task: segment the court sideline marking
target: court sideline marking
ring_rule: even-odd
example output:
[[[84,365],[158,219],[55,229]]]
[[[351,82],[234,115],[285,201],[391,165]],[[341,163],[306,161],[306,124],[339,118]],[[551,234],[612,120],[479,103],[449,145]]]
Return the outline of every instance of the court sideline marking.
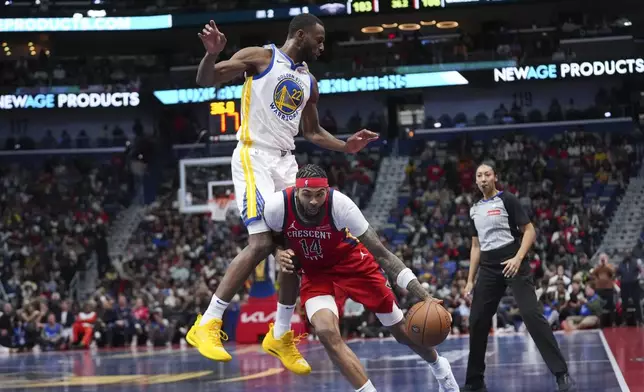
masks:
[[[604,347],[604,349],[611,364],[612,368],[622,392],[631,392],[626,382],[622,372],[610,347],[609,346],[607,341],[604,335],[603,330],[599,329],[598,332],[601,341]]]
[[[486,368],[503,367],[543,366],[545,370],[548,370],[544,362],[535,363],[500,363],[486,364]],[[427,364],[423,365],[410,366],[396,367],[392,367],[366,368],[370,372],[376,371],[399,370],[413,370],[429,368]],[[571,361],[567,361],[568,364],[581,364],[602,363],[609,362],[609,359],[603,360],[591,360]],[[319,374],[336,373],[340,371],[336,369],[329,369],[327,370],[313,370],[311,374]],[[451,365],[452,369],[464,368],[468,367],[465,365]],[[627,388],[624,392],[630,392]]]

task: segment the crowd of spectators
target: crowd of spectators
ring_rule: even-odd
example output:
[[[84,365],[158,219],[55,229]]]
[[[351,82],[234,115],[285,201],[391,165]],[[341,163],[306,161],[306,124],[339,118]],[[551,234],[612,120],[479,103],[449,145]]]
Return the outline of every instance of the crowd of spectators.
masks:
[[[141,87],[141,75],[162,71],[161,64],[157,62],[156,56],[118,56],[62,58],[51,56],[48,50],[41,49],[37,55],[28,57],[21,57],[14,61],[0,61],[0,82],[2,86],[27,88],[32,87],[71,86],[79,86],[93,91],[99,89],[106,92],[127,91],[138,91]]]
[[[124,130],[120,125],[109,126],[105,124],[100,129],[86,129],[74,130],[63,129],[56,131],[49,129],[44,130],[44,135],[38,140],[30,136],[33,127],[29,118],[12,120],[8,122],[7,136],[3,141],[4,149],[9,151],[43,149],[78,149],[89,148],[128,147],[128,142],[137,145],[145,136],[143,125],[139,119],[134,120],[131,130]]]
[[[213,221],[208,214],[178,214],[174,186],[168,185],[167,194],[149,206],[147,215],[132,237],[124,255],[105,266],[96,293],[79,301],[69,296],[68,281],[92,242],[96,248],[109,217],[101,208],[108,203],[107,189],[118,189],[115,172],[87,171],[69,165],[51,164],[48,177],[36,177],[20,167],[3,173],[3,237],[6,235],[2,281],[10,299],[0,317],[0,346],[16,349],[38,348],[45,350],[77,347],[139,345],[162,346],[179,343],[197,314],[205,308],[232,258],[243,248],[248,234],[234,212],[223,221]],[[402,242],[383,231],[382,241],[418,275],[424,286],[454,314],[454,333],[467,333],[470,300],[463,292],[466,282],[469,253],[469,207],[478,197],[473,175],[476,161],[493,158],[500,172],[500,188],[517,194],[537,228],[538,238],[529,258],[545,313],[554,328],[573,329],[595,327],[603,323],[631,322],[632,314],[624,310],[639,301],[631,289],[621,291],[623,301],[616,298],[620,286],[630,285],[641,267],[618,266],[615,271],[605,262],[594,268],[589,260],[597,247],[614,204],[587,195],[596,184],[614,188],[610,198],[617,198],[636,166],[636,141],[625,135],[608,137],[576,130],[545,141],[530,135],[516,134],[486,143],[463,138],[447,143],[428,142],[414,153],[406,170],[407,179],[400,192],[405,202],[391,212],[391,221],[407,234]],[[382,153],[374,150],[352,157],[310,153],[297,156],[299,163],[319,163],[326,167],[332,183],[364,205],[373,189]],[[386,335],[373,314],[348,299],[342,305],[344,336],[376,337]],[[521,319],[513,300],[507,297],[497,311],[497,331],[522,331]],[[73,202],[57,221],[49,217],[58,214],[39,203],[52,199]],[[416,300],[398,290],[400,306],[407,310]],[[231,305],[237,307],[247,299],[250,279]],[[77,197],[64,197],[73,188]]]
[[[97,292],[82,304],[73,304],[75,321],[71,321],[59,328],[63,333],[63,344],[54,338],[56,345],[49,340],[41,341],[41,346],[53,348],[68,347],[86,347],[92,344],[113,347],[133,344],[160,345],[179,343],[198,313],[204,310],[229,263],[243,247],[247,238],[245,229],[237,214],[231,211],[224,221],[213,221],[209,214],[185,215],[178,213],[174,189],[170,189],[167,195],[151,205],[146,216],[130,240],[126,253],[120,258],[113,260],[103,276]],[[376,150],[349,158],[340,155],[298,154],[300,162],[315,162],[326,167],[333,185],[365,204],[373,189],[380,156]],[[42,298],[43,307],[46,302],[56,315],[62,304],[57,297],[48,301]],[[38,329],[40,337],[46,329],[47,308],[43,308],[39,314],[43,319]],[[247,299],[250,280],[235,299],[236,304]],[[28,343],[35,344],[40,341],[32,334]],[[222,177],[212,173],[216,169],[209,167],[213,179]],[[204,183],[193,177],[193,183]],[[169,178],[177,173],[168,173]]]
[[[111,160],[101,163],[91,160],[52,159],[8,164],[3,164],[0,170],[0,236],[2,240],[0,250],[2,297],[6,302],[0,322],[0,346],[18,348],[32,346],[45,334],[53,336],[50,312],[72,311],[72,305],[65,301],[73,296],[71,282],[78,271],[84,270],[93,262],[105,269],[109,263],[106,238],[110,222],[119,211],[131,201],[131,195],[127,172],[122,157],[114,156]],[[52,339],[53,346],[58,347],[60,342]],[[65,317],[63,324],[68,325]]]
[[[600,88],[595,95],[594,104],[589,107],[579,107],[572,98],[562,102],[556,98],[552,99],[549,106],[545,112],[538,108],[532,106],[532,98],[530,93],[520,99],[514,98],[510,104],[502,102],[492,113],[468,113],[462,112],[452,116],[445,114],[435,117],[430,113],[426,116],[422,125],[428,129],[439,127],[444,128],[474,126],[499,125],[507,125],[529,123],[568,121],[614,117],[625,117],[633,115],[629,94],[625,88],[612,87],[610,91],[604,88]]]
[[[396,235],[384,235],[395,253],[411,267],[430,291],[443,300],[454,316],[455,331],[466,332],[470,301],[463,291],[466,284],[470,242],[469,232],[469,205],[480,197],[474,182],[475,163],[485,158],[495,161],[500,178],[499,188],[516,194],[537,229],[538,236],[532,252],[528,255],[535,280],[542,291],[541,298],[553,319],[550,309],[560,310],[565,304],[555,301],[553,288],[559,284],[557,276],[575,277],[589,299],[594,297],[596,288],[602,297],[613,297],[601,293],[602,282],[589,260],[597,248],[608,223],[614,202],[599,201],[599,195],[590,196],[600,184],[613,201],[619,196],[638,166],[635,151],[635,141],[628,136],[606,139],[601,135],[578,131],[562,134],[549,141],[540,140],[529,135],[516,134],[486,143],[476,142],[464,139],[454,142],[452,148],[446,148],[435,142],[430,142],[410,162],[406,169],[408,181],[402,191],[404,202],[392,212],[390,221],[399,225],[398,231],[408,233],[404,241],[396,241]],[[510,296],[499,309],[498,328],[515,331],[522,328],[517,308]],[[567,312],[553,323],[553,328],[577,328],[576,317],[565,323],[567,316],[583,316],[591,307],[586,306],[581,313]],[[402,305],[414,303],[414,299],[401,298]],[[624,320],[612,318],[613,324]]]

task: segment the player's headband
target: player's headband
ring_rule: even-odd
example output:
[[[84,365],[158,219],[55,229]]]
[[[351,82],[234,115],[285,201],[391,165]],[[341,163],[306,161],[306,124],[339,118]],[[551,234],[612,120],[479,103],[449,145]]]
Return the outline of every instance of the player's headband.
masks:
[[[317,178],[300,178],[296,179],[296,187],[299,188],[317,188],[328,187],[328,179],[326,178],[319,178],[315,177]]]

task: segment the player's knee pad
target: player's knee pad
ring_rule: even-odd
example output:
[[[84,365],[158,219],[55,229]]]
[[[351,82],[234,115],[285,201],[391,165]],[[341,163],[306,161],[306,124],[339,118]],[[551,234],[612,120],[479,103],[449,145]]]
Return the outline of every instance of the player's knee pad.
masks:
[[[388,313],[376,313],[377,318],[378,318],[382,325],[386,327],[390,327],[399,323],[405,318],[402,311],[395,302],[393,302],[392,311]]]
[[[312,322],[312,318],[316,312],[323,309],[327,309],[332,311],[339,320],[339,313],[336,302],[334,297],[330,295],[324,295],[322,296],[318,296],[308,299],[305,304],[305,307],[308,319]]]

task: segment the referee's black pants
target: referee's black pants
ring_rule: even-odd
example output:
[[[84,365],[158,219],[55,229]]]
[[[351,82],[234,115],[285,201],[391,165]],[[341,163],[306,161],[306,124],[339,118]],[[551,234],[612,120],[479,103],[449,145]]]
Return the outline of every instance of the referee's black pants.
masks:
[[[640,293],[641,289],[638,281],[632,281],[630,282],[622,282],[621,287],[622,308],[625,310],[633,307],[635,310],[635,317],[636,321],[641,323],[642,321],[641,297]],[[629,302],[632,299],[633,304],[631,306]]]
[[[466,385],[478,386],[484,383],[485,360],[488,337],[492,323],[492,319],[506,290],[507,286],[511,288],[526,327],[548,367],[553,374],[558,375],[568,372],[567,365],[552,331],[543,313],[543,308],[537,299],[530,269],[529,263],[524,260],[518,274],[512,278],[506,279],[503,275],[503,268],[499,262],[512,258],[513,254],[492,264],[483,262],[483,256],[474,290],[472,306],[470,314],[470,349],[466,377]]]

